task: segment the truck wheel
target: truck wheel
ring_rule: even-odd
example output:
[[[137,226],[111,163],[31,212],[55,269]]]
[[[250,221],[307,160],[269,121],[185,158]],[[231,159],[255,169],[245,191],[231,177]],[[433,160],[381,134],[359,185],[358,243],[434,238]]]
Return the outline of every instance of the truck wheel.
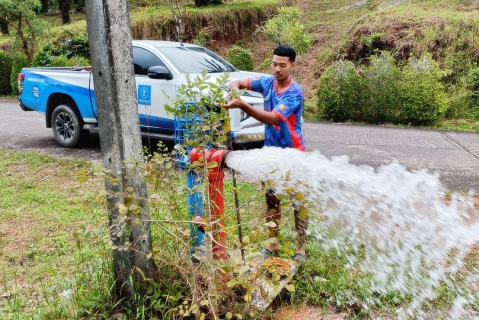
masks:
[[[83,122],[81,118],[78,114],[74,109],[67,105],[59,105],[53,110],[51,121],[52,125],[52,129],[54,136],[57,141],[61,146],[71,148],[75,147],[80,146],[83,141],[86,137],[89,132],[84,130],[83,129]]]

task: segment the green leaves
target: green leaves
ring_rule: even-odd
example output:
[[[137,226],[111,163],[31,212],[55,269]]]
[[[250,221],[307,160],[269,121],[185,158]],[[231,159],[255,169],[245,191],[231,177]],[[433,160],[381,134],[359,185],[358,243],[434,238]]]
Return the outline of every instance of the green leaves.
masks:
[[[228,61],[236,67],[237,69],[242,70],[249,71],[253,71],[253,63],[252,59],[251,52],[236,45],[232,45],[228,50]]]
[[[0,0],[0,16],[4,17],[8,25],[17,31],[15,37],[15,45],[23,50],[23,53],[28,57],[29,61],[32,61],[36,46],[39,38],[43,36],[48,36],[49,31],[47,22],[37,17],[35,13],[41,10],[41,2],[37,0]]]
[[[337,121],[357,121],[375,124],[389,123],[411,125],[429,125],[441,118],[446,106],[444,88],[441,82],[441,72],[436,62],[428,55],[410,59],[407,64],[402,67],[397,66],[395,61],[388,52],[381,52],[381,54],[370,58],[369,66],[360,74],[352,62],[348,61],[338,61],[329,66],[320,80],[320,84],[317,91],[318,103],[322,119]]]
[[[178,89],[176,99],[168,98],[172,100],[172,104],[167,104],[165,108],[178,119],[184,119],[183,125],[186,127],[183,145],[192,147],[221,146],[227,140],[230,128],[228,111],[220,106],[226,104],[229,78],[229,73],[223,74],[213,79],[205,70],[202,74],[192,78],[186,74],[187,82]]]
[[[311,48],[313,40],[310,34],[306,31],[304,26],[299,21],[301,18],[301,11],[295,7],[282,7],[278,9],[278,15],[266,22],[264,29],[264,33],[273,41],[279,44],[284,44],[292,46],[298,54],[304,54]]]

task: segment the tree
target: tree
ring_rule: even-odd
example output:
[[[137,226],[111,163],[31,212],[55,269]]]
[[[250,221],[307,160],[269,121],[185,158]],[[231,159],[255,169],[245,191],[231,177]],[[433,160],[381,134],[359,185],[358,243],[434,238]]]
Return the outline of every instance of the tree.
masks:
[[[9,35],[9,31],[8,24],[6,20],[2,18],[0,18],[0,32],[4,35]]]
[[[70,23],[70,17],[69,13],[70,9],[70,0],[58,0],[59,9],[62,17],[62,22],[63,24],[67,24]]]
[[[31,63],[38,40],[41,35],[45,35],[46,26],[49,24],[37,17],[35,12],[41,10],[41,4],[39,0],[0,0],[0,16],[5,23],[16,31],[15,40],[15,45],[20,47],[22,51],[28,58]]]
[[[175,26],[177,34],[176,39],[179,42],[181,42],[183,37],[183,17],[186,11],[187,4],[191,1],[188,0],[162,0],[162,3],[168,7],[171,10],[173,18],[175,22]]]
[[[153,259],[146,184],[139,170],[139,166],[143,161],[137,102],[136,83],[134,75],[130,23],[128,13],[127,0],[88,0],[85,2],[88,34],[89,40],[97,109],[103,166],[110,174],[110,179],[105,179],[105,188],[107,192],[107,207],[112,245],[113,265],[117,297],[136,312],[137,285],[145,285],[157,278],[157,268]]]

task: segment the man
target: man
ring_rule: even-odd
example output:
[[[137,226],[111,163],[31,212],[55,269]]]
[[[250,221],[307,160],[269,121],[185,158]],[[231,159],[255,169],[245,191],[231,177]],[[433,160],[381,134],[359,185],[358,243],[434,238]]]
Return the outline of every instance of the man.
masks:
[[[268,146],[296,148],[304,152],[305,146],[301,128],[303,103],[304,99],[303,91],[299,84],[293,80],[293,73],[296,66],[296,52],[291,46],[280,45],[273,52],[272,67],[273,75],[254,79],[245,79],[232,81],[229,86],[231,91],[246,89],[262,93],[265,101],[264,110],[259,110],[245,102],[238,96],[222,107],[229,109],[234,108],[239,108],[249,115],[265,124],[265,136],[264,145]],[[269,235],[270,239],[268,247],[261,250],[262,254],[267,255],[272,254],[280,248],[279,244],[276,239],[278,237],[281,214],[280,201],[271,189],[265,193],[267,206],[266,221],[275,223],[276,227],[269,228]],[[299,210],[294,209],[295,227],[298,236],[294,259],[301,262],[305,260],[305,238],[309,220],[300,218]]]

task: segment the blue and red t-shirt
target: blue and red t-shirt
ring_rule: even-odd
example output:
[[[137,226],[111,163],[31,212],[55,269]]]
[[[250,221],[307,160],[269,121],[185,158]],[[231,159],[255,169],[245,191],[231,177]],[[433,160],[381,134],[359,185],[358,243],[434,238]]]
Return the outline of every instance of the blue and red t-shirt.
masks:
[[[306,150],[301,128],[302,114],[304,98],[302,89],[298,83],[292,79],[289,87],[281,92],[276,91],[275,80],[273,76],[264,76],[260,78],[248,79],[248,89],[257,92],[262,93],[265,102],[264,106],[264,110],[276,113],[281,120],[277,124],[271,125],[265,125],[265,137],[264,146],[270,146],[296,148],[300,150]]]

